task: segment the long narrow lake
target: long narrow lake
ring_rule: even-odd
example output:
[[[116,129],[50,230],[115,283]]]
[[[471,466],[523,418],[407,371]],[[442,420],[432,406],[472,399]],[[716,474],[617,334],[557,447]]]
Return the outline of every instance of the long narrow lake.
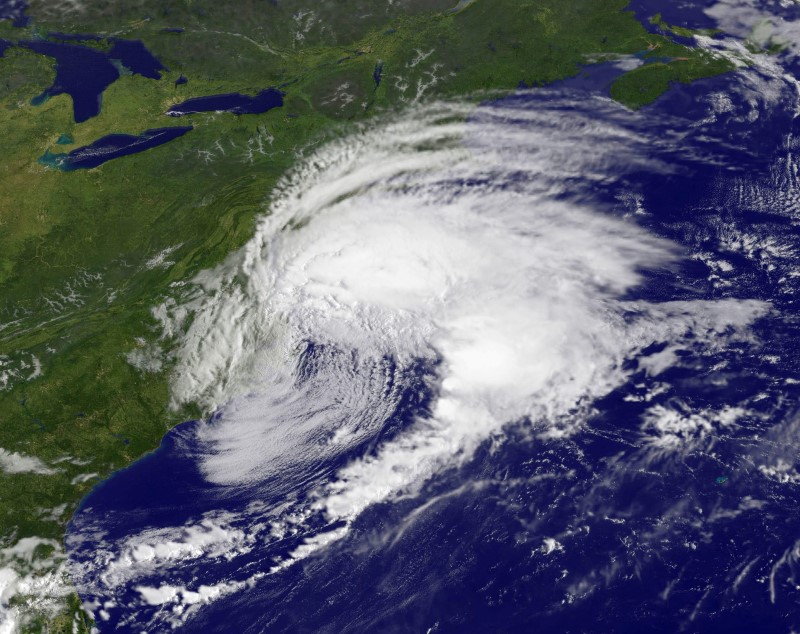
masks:
[[[68,153],[54,153],[48,152],[39,159],[39,163],[65,171],[95,168],[110,160],[138,153],[162,145],[182,136],[193,129],[191,125],[147,130],[140,135],[116,134],[107,135],[89,145],[78,148]]]

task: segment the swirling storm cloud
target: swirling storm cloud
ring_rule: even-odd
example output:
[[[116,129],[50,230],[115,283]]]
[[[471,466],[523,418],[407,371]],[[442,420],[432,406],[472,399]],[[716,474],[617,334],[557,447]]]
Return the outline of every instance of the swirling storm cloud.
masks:
[[[637,429],[641,452],[623,468],[642,473],[663,457],[685,456],[708,432],[736,425],[749,411],[739,403],[711,403],[699,414],[658,403],[658,394],[680,391],[666,376],[699,368],[705,358],[760,346],[751,326],[772,311],[771,303],[746,297],[707,297],[682,282],[689,254],[682,245],[646,230],[618,194],[637,173],[669,176],[694,158],[668,135],[647,133],[652,122],[605,99],[552,93],[480,105],[438,103],[394,114],[309,153],[281,183],[249,243],[222,266],[197,276],[188,292],[155,309],[167,336],[179,339],[172,389],[175,406],[198,402],[207,416],[172,433],[171,445],[119,477],[134,482],[149,460],[189,464],[187,498],[202,490],[203,504],[133,501],[130,508],[104,510],[103,530],[91,496],[75,521],[70,539],[75,577],[90,608],[110,629],[145,623],[148,631],[181,626],[191,631],[211,631],[204,614],[259,602],[258,619],[240,631],[267,631],[288,621],[270,588],[294,586],[302,569],[307,589],[330,557],[366,558],[364,551],[390,553],[404,545],[437,507],[455,499],[497,495],[503,464],[476,470],[510,447],[569,447],[578,465],[558,471],[564,486],[550,482],[556,472],[538,468],[526,484],[569,497],[576,478],[596,485],[624,465],[613,454],[592,468],[581,441],[618,393],[644,408],[618,424]],[[643,561],[621,562],[611,553],[580,571],[571,565],[549,571],[567,581],[561,595],[544,600],[543,608],[592,596],[593,589],[642,573]],[[507,537],[534,541],[530,556],[556,558],[585,530],[575,519],[558,534],[543,531],[534,518],[544,505]],[[367,608],[361,618],[325,618],[330,631],[359,631],[385,623]],[[582,511],[614,528],[629,511],[591,509]],[[655,527],[637,543],[651,558],[658,547]],[[415,625],[452,631],[418,608]],[[466,529],[472,540],[485,539],[485,523]],[[410,570],[422,565],[412,554],[404,555]],[[664,540],[672,530],[662,522]]]

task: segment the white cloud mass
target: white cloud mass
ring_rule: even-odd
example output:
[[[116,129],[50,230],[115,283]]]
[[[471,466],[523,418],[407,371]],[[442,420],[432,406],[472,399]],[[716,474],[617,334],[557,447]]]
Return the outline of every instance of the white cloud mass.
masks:
[[[552,433],[568,433],[565,421],[580,419],[579,412],[627,381],[626,363],[653,343],[668,342],[674,351],[686,345],[685,336],[713,347],[732,332],[740,332],[767,307],[756,301],[686,301],[655,304],[623,298],[642,281],[641,270],[669,268],[677,257],[677,247],[582,201],[577,183],[600,185],[639,167],[666,170],[649,157],[652,140],[614,123],[622,109],[605,99],[592,99],[565,114],[558,99],[532,108],[509,103],[471,111],[468,106],[438,104],[417,110],[316,151],[285,181],[251,242],[224,265],[196,279],[202,290],[189,307],[161,306],[157,312],[172,332],[187,310],[195,314],[179,352],[173,387],[175,402],[197,401],[220,416],[199,431],[207,449],[201,467],[209,481],[234,486],[281,476],[283,480],[326,461],[378,432],[395,405],[381,366],[388,356],[402,365],[421,358],[437,363],[436,398],[430,413],[365,457],[354,460],[311,494],[315,502],[286,521],[296,524],[321,513],[328,522],[352,521],[368,504],[384,501],[472,454],[477,445],[508,423],[526,419],[549,422]],[[320,351],[312,377],[301,377],[300,364],[310,341]],[[331,540],[331,532],[308,539],[302,555]],[[674,355],[658,359],[659,371],[678,360]]]
[[[389,116],[309,154],[279,185],[251,241],[216,269],[205,272],[153,311],[168,338],[178,337],[172,386],[173,403],[199,402],[208,417],[175,433],[182,457],[195,462],[209,484],[207,504],[220,507],[167,525],[144,526],[112,539],[102,526],[109,519],[85,511],[80,532],[70,534],[71,547],[87,555],[71,571],[83,596],[98,598],[88,607],[104,621],[124,611],[121,623],[158,631],[177,626],[215,600],[253,586],[345,538],[364,508],[414,494],[431,476],[468,461],[483,441],[501,439],[507,424],[522,426],[535,438],[567,436],[589,423],[596,400],[627,384],[634,373],[661,379],[687,355],[718,351],[734,339],[748,339],[749,324],[770,308],[766,303],[738,299],[655,302],[635,298],[647,272],[660,272],[663,281],[686,253],[597,203],[598,193],[636,170],[669,174],[667,157],[680,143],[668,135],[650,137],[647,114],[633,114],[607,99],[549,94],[542,100],[521,99],[483,105],[433,104]],[[705,429],[727,425],[728,413],[708,411],[703,419],[653,409],[647,436],[657,449],[702,438]],[[565,536],[553,535],[540,552],[556,557]],[[425,406],[402,405],[417,392]]]

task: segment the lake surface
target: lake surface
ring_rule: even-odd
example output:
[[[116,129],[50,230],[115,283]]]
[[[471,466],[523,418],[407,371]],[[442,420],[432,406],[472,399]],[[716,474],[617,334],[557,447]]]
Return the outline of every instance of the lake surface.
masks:
[[[119,78],[119,71],[102,52],[77,45],[38,41],[20,42],[21,46],[56,60],[56,76],[53,84],[37,100],[42,101],[48,97],[67,94],[72,98],[75,123],[80,123],[98,115],[101,109],[102,94],[106,88]]]
[[[147,78],[156,80],[161,79],[161,71],[167,71],[166,67],[148,50],[142,41],[138,40],[127,40],[115,38],[111,40],[113,44],[112,48],[108,54],[109,59],[119,59],[123,65],[133,73]]]
[[[122,70],[153,80],[161,80],[163,71],[168,70],[141,40],[132,40],[117,38],[106,38],[91,34],[75,34],[49,33],[48,37],[55,41],[42,40],[14,42],[0,40],[0,57],[9,47],[20,46],[56,60],[56,77],[52,85],[30,102],[34,105],[40,105],[53,96],[67,94],[72,98],[74,119],[78,124],[98,115],[102,107],[102,97],[105,89],[120,77]],[[253,96],[236,93],[228,93],[191,98],[170,108],[165,114],[172,116],[181,116],[194,113],[211,112],[227,112],[238,115],[263,113],[283,105],[283,92],[275,88],[268,88]],[[107,40],[113,46],[107,51],[80,45],[79,42]],[[189,79],[182,75],[174,81],[176,86],[186,84]],[[377,85],[380,81],[381,68],[376,68],[374,78]]]
[[[56,77],[53,84],[34,100],[33,104],[38,104],[53,96],[67,93],[72,98],[75,123],[80,123],[98,115],[102,106],[102,97],[104,90],[121,76],[116,61],[131,72],[153,80],[161,79],[161,71],[167,70],[140,40],[110,39],[113,44],[108,52],[73,43],[74,41],[103,40],[99,36],[50,34],[61,41],[23,41],[18,45],[56,60]]]
[[[207,112],[227,112],[239,115],[248,114],[260,114],[283,105],[283,94],[279,89],[269,88],[253,96],[244,95],[239,93],[230,93],[192,98],[170,108],[166,113],[170,116],[181,116],[189,114]]]
[[[78,148],[66,154],[57,154],[48,152],[40,159],[40,163],[66,171],[72,171],[78,169],[89,169],[97,167],[110,160],[138,153],[162,145],[180,137],[192,130],[192,125],[183,127],[172,127],[147,130],[140,135],[116,134],[107,135],[89,145]]]

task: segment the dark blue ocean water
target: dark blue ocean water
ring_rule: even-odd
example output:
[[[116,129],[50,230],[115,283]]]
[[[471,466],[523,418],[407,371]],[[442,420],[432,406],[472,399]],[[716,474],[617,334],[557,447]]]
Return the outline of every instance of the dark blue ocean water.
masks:
[[[660,13],[662,20],[670,25],[690,29],[712,29],[717,26],[714,20],[707,15],[704,10],[716,4],[716,0],[686,0],[668,3],[661,0],[633,0],[628,9],[633,11],[641,23],[647,26],[654,32],[658,29],[649,22],[650,17]]]
[[[593,405],[595,413],[576,434],[562,438],[531,437],[541,421],[508,422],[501,439],[488,439],[471,459],[434,475],[416,495],[371,506],[356,519],[349,534],[309,558],[199,609],[181,630],[200,633],[323,632],[432,632],[654,633],[787,632],[800,629],[800,479],[800,327],[795,312],[800,283],[800,187],[795,149],[799,130],[795,86],[753,70],[675,88],[643,113],[626,115],[632,130],[648,129],[656,138],[679,140],[680,151],[654,147],[652,151],[669,169],[642,168],[620,180],[574,185],[608,214],[623,216],[678,244],[686,256],[677,270],[645,273],[646,282],[630,297],[653,302],[745,298],[770,301],[773,311],[752,326],[753,341],[682,350],[681,362],[654,378],[641,369],[625,385]],[[246,530],[264,519],[259,509],[297,501],[281,479],[232,487],[208,483],[197,467],[206,447],[196,438],[200,422],[189,422],[169,432],[158,450],[93,489],[71,523],[67,543],[72,562],[83,567],[79,584],[87,601],[115,601],[98,623],[101,631],[134,631],[170,607],[143,605],[136,584],[196,587],[203,579],[244,579],[269,568],[322,526],[309,524],[306,532],[277,540],[257,540],[232,558],[200,558],[152,571],[117,591],[99,592],[107,566],[95,564],[98,546],[153,531],[197,524],[198,518],[230,513],[229,528]],[[412,425],[436,397],[435,368],[423,362],[405,367],[388,357],[381,366],[390,389],[401,394],[377,436],[316,469],[323,479]],[[701,439],[688,430],[680,443],[665,450],[641,422],[647,411],[659,406],[691,413],[738,407],[747,411],[732,426],[716,427]],[[603,64],[550,93],[523,91],[505,100],[535,109],[550,98],[573,98],[606,88],[616,69]],[[309,341],[298,362],[298,381],[311,380],[330,352]],[[657,344],[642,354],[646,357],[663,351]],[[676,24],[697,23],[692,14]]]
[[[92,41],[96,42],[100,42],[106,39],[102,36],[88,33],[70,33],[48,32],[47,35],[48,39],[66,42],[88,42]]]
[[[24,27],[29,24],[30,19],[26,14],[29,5],[23,0],[0,0],[0,20],[11,20],[14,27]]]

